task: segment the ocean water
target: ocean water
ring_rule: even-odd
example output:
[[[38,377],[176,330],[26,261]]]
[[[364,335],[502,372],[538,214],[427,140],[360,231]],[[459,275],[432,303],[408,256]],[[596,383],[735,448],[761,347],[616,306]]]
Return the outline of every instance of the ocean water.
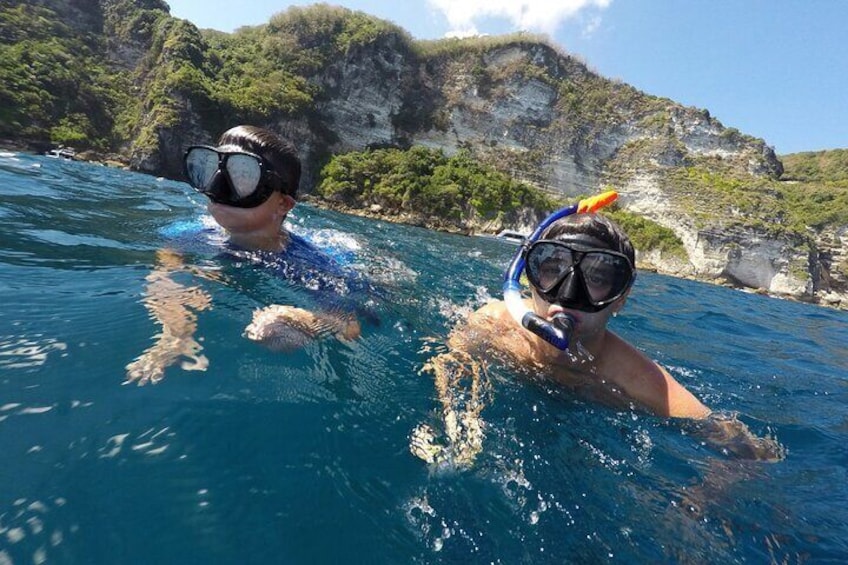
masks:
[[[443,234],[297,206],[289,227],[342,255],[385,291],[375,307],[381,323],[365,325],[362,338],[350,344],[326,338],[288,354],[273,353],[241,337],[254,309],[273,302],[299,304],[304,293],[248,267],[228,266],[219,281],[179,275],[212,295],[212,308],[198,314],[198,333],[210,366],[203,372],[170,367],[157,385],[125,384],[125,366],[152,344],[157,328],[142,304],[145,281],[165,240],[162,227],[202,217],[202,203],[187,185],[93,165],[6,152],[0,162],[0,563],[596,563],[671,562],[680,563],[847,562],[848,554],[848,313],[640,272],[631,300],[611,327],[661,363],[710,407],[735,412],[756,434],[772,436],[787,449],[786,459],[775,464],[740,461],[699,442],[683,423],[587,402],[554,387],[497,369],[488,380],[483,451],[470,469],[432,468],[410,452],[410,433],[423,423],[439,430],[440,412],[432,376],[420,369],[463,315],[499,293],[502,272],[515,248],[505,242]]]

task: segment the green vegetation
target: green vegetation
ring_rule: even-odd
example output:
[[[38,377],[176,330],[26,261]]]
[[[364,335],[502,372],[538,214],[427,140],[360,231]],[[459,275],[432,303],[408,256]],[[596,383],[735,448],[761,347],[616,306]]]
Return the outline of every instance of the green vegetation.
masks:
[[[425,218],[435,218],[460,226],[474,220],[494,220],[524,208],[546,212],[557,206],[556,202],[528,185],[514,181],[504,174],[481,164],[464,151],[447,158],[443,152],[414,146],[411,150],[385,149],[349,153],[332,158],[322,171],[317,193],[324,198],[360,208],[377,204],[392,214],[406,213]]]
[[[680,168],[671,172],[666,180],[666,188],[680,207],[700,225],[707,223],[728,225],[743,224],[776,234],[788,231],[797,231],[803,227],[797,225],[787,215],[787,210],[779,195],[774,188],[775,182],[764,178],[735,174],[728,170],[720,170],[719,164],[714,167],[696,165]]]
[[[158,147],[160,130],[183,124],[189,105],[208,131],[220,131],[234,122],[266,122],[280,117],[302,115],[310,112],[323,87],[312,77],[354,50],[386,37],[395,38],[397,47],[408,48],[412,39],[397,26],[362,13],[322,4],[305,8],[292,8],[273,17],[268,25],[241,29],[233,34],[199,30],[189,22],[169,17],[167,4],[159,0],[111,0],[97,3],[55,3],[36,5],[0,3],[0,136],[44,144],[72,144],[78,148],[112,149],[130,140],[136,151],[155,151]]]
[[[687,255],[683,243],[672,230],[643,217],[627,212],[615,206],[611,209],[602,211],[602,214],[607,216],[617,223],[628,235],[636,250],[643,252],[657,250],[666,255],[686,259]]]
[[[814,183],[778,183],[776,189],[788,210],[788,215],[792,218],[795,225],[800,227],[807,226],[818,229],[830,226],[848,226],[848,180],[839,183],[828,183],[824,184]]]
[[[405,32],[392,24],[365,14],[338,7],[319,4],[305,8],[293,7],[272,17],[268,25],[242,28],[231,34],[212,31],[204,32],[204,39],[208,42],[207,53],[210,72],[214,80],[210,86],[210,97],[218,101],[231,121],[261,121],[283,116],[302,115],[309,112],[317,98],[322,95],[322,87],[311,78],[331,64],[344,58],[349,51],[372,43],[386,36],[394,36],[408,42]]]
[[[138,151],[154,151],[158,145],[158,132],[160,128],[171,128],[179,125],[186,100],[201,117],[213,122],[220,109],[212,94],[213,89],[208,61],[206,55],[206,45],[197,29],[187,21],[164,17],[158,21],[152,32],[150,47],[140,65],[139,74],[145,76],[147,85],[139,102],[127,108],[126,121],[134,134],[134,148]]]
[[[46,7],[23,4],[12,6],[4,2],[0,6],[0,137],[26,139],[47,143],[73,143],[80,147],[107,148],[115,143],[112,131],[118,109],[128,99],[128,94],[122,87],[126,85],[120,72],[109,70],[99,54],[103,50],[102,37],[90,31],[76,32],[66,20],[74,14],[63,17]]]
[[[274,57],[267,51],[265,28],[243,28],[231,35],[218,32],[207,32],[203,35],[208,44],[209,67],[213,78],[210,88],[213,92],[212,96],[221,104],[223,114],[222,121],[256,122],[283,115],[296,115],[304,112],[313,105],[315,89],[303,78],[285,69],[280,60]]]
[[[445,58],[454,59],[470,53],[481,55],[485,54],[495,49],[513,45],[544,45],[553,50],[559,49],[545,36],[523,32],[493,36],[478,36],[466,38],[451,38],[435,40],[416,40],[412,47],[421,58]]]
[[[781,156],[784,166],[783,182],[778,184],[777,189],[797,223],[815,228],[821,228],[827,226],[848,226],[848,149],[837,149],[828,151],[807,152]]]
[[[848,182],[848,149],[835,149],[835,150],[812,152],[805,152],[780,156],[784,166],[783,180],[796,181],[835,183]]]
[[[342,58],[350,51],[372,43],[386,36],[394,36],[400,39],[402,44],[409,44],[410,38],[405,31],[391,23],[363,13],[325,4],[318,4],[304,8],[293,7],[272,17],[264,32],[263,48],[267,54],[285,61],[289,69],[303,76],[309,76],[323,69],[329,64]]]
[[[735,174],[717,167],[693,166],[679,169],[671,173],[666,181],[666,187],[686,212],[701,222],[711,221],[726,224],[740,224],[761,229],[769,233],[778,234],[792,233],[801,234],[808,228],[820,229],[830,226],[848,225],[848,181],[819,183],[782,182],[770,179]]]
[[[109,0],[100,3],[102,11],[102,20],[103,29],[108,31],[108,40],[117,44],[123,45],[130,44],[145,45],[149,43],[157,26],[162,19],[169,17],[169,5],[161,0]]]

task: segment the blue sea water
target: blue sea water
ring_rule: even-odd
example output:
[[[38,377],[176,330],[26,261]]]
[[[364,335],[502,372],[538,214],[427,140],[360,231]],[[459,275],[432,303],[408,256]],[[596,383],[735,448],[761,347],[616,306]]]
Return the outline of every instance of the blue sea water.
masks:
[[[362,339],[349,344],[327,338],[292,353],[275,354],[240,336],[254,309],[270,303],[300,304],[302,289],[231,267],[219,281],[181,276],[211,294],[214,307],[199,314],[197,332],[211,365],[204,373],[171,367],[158,385],[125,385],[125,366],[152,344],[157,327],[142,303],[145,282],[169,226],[200,219],[203,205],[186,185],[113,169],[22,154],[1,153],[0,170],[0,563],[593,563],[672,562],[683,563],[848,562],[848,313],[641,272],[631,299],[611,327],[663,365],[710,407],[737,412],[756,434],[774,436],[788,451],[785,461],[771,464],[736,460],[703,444],[680,422],[593,404],[556,388],[497,371],[490,377],[483,452],[470,470],[432,469],[409,452],[410,432],[422,423],[439,428],[439,407],[431,375],[420,369],[461,316],[498,294],[502,272],[515,248],[501,241],[455,236],[333,213],[301,204],[290,219],[291,229],[331,249],[385,290],[376,307],[381,324],[365,324]]]

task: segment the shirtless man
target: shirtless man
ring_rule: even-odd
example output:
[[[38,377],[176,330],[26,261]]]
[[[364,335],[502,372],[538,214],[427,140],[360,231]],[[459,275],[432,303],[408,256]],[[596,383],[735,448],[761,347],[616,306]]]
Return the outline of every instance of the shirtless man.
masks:
[[[624,307],[635,279],[635,253],[629,238],[613,221],[594,213],[569,214],[552,222],[522,251],[525,273],[531,288],[531,296],[519,304],[535,322],[520,325],[507,300],[488,303],[469,316],[466,322],[453,330],[448,341],[449,351],[433,358],[424,368],[434,373],[443,411],[447,445],[435,445],[433,430],[424,424],[413,431],[411,448],[414,454],[431,463],[447,459],[460,466],[470,464],[482,448],[483,426],[480,415],[484,405],[482,378],[487,360],[495,359],[517,369],[555,381],[579,394],[610,405],[639,407],[661,417],[689,418],[707,424],[699,427],[707,441],[741,457],[768,460],[780,459],[783,455],[781,446],[769,438],[757,438],[736,418],[716,415],[662,367],[607,328],[608,321]],[[531,329],[545,325],[554,336]],[[461,394],[455,392],[458,387],[468,389]]]

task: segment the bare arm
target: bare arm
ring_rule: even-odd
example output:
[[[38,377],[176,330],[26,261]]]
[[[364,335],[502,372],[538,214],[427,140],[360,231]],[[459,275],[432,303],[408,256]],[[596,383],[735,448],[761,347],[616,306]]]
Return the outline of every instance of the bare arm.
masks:
[[[604,354],[598,358],[597,372],[619,387],[627,397],[656,415],[666,417],[701,419],[706,418],[711,410],[707,407],[662,367],[613,332],[607,330],[604,337]]]
[[[694,435],[716,450],[736,458],[770,462],[782,460],[785,456],[785,449],[772,437],[761,438],[753,434],[748,427],[733,414],[712,411],[676,380],[663,368],[636,350],[627,353],[630,358],[627,365],[630,369],[620,383],[627,394],[659,416],[690,419],[689,427]],[[619,339],[620,343],[615,347],[630,346]]]

